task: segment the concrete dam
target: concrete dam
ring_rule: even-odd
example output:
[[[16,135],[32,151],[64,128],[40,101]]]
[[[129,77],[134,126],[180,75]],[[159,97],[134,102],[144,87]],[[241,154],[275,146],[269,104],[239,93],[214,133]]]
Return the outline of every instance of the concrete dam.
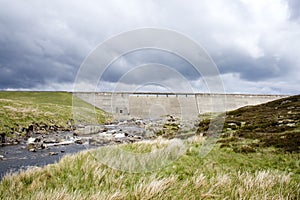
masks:
[[[282,98],[287,97],[286,95],[270,95],[236,94],[220,94],[198,93],[161,93],[139,92],[127,93],[129,92],[119,92],[115,93],[109,92],[75,92],[73,95],[113,115],[115,119],[142,118],[159,118],[167,114],[175,116],[185,120],[196,119],[199,114],[210,112],[222,112],[232,110],[249,105],[255,105]]]

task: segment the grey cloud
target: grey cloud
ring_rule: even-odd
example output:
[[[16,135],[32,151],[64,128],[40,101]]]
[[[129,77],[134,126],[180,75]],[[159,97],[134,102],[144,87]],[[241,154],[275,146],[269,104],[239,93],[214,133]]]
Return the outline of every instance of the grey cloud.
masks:
[[[106,70],[102,77],[102,81],[116,82],[125,74],[131,70],[142,65],[151,63],[155,63],[167,66],[172,69],[175,70],[187,79],[190,80],[198,79],[201,75],[190,63],[183,58],[175,54],[163,50],[155,49],[141,49],[143,50],[134,51],[130,53],[124,55],[110,65]],[[144,79],[145,77],[141,75],[138,79]],[[157,76],[163,75],[159,73],[155,75]],[[133,79],[132,82],[134,84],[136,80]],[[163,78],[168,79],[168,76],[166,76]]]
[[[85,52],[80,50],[80,39],[73,37],[74,33],[69,29],[62,32],[57,32],[60,22],[43,13],[46,9],[42,5],[38,5],[38,9],[34,9],[37,3],[35,2],[19,2],[7,2],[6,6],[1,6],[0,11],[0,21],[1,27],[0,32],[2,40],[0,40],[0,62],[3,67],[3,73],[0,74],[0,89],[11,88],[31,88],[37,85],[42,85],[49,81],[64,82],[68,82],[73,81],[78,67],[82,61]],[[32,9],[28,7],[34,5]],[[55,25],[55,20],[57,24]]]
[[[0,61],[2,66],[0,77],[1,82],[0,86],[4,87],[13,88],[28,88],[32,87],[36,84],[43,84],[48,80],[52,80],[60,82],[69,81],[73,81],[75,75],[79,64],[81,60],[76,60],[74,56],[68,56],[68,53],[64,53],[59,56],[47,56],[45,55],[41,56],[35,53],[30,53],[26,52],[26,47],[19,43],[18,46],[12,46],[9,48],[0,51],[1,55]],[[25,48],[25,53],[24,50],[18,51],[19,46],[21,48]],[[29,48],[28,51],[32,51]],[[7,81],[8,78],[11,81]]]
[[[291,12],[290,19],[295,20],[299,20],[300,18],[300,1],[298,0],[287,0],[290,12]]]
[[[238,73],[242,79],[249,81],[260,81],[282,76],[284,76],[291,70],[287,70],[291,65],[289,61],[283,58],[275,58],[271,55],[267,55],[258,58],[254,58],[242,52],[238,52],[229,50],[222,53],[224,54],[213,56],[213,57],[219,67],[221,74],[226,73]]]
[[[8,1],[2,0],[0,4],[0,64],[11,73],[6,72],[0,73],[0,89],[11,88],[31,88],[36,84],[45,84],[51,82],[73,82],[78,69],[83,60],[94,47],[106,37],[110,36],[113,33],[112,20],[119,21],[118,16],[113,17],[109,12],[113,10],[106,8],[112,5],[93,1],[82,1],[70,2],[54,1],[48,2],[30,1],[26,2],[18,1]],[[125,27],[120,26],[119,30]]]
[[[298,0],[273,1],[272,3],[228,0],[178,1],[165,1],[161,2],[133,0],[129,2],[120,0],[104,1],[62,1],[58,0],[50,1],[36,1],[0,0],[0,89],[15,88],[49,88],[49,84],[57,85],[72,84],[80,66],[86,56],[101,42],[118,33],[141,27],[155,27],[172,29],[186,34],[205,47],[219,68],[222,75],[227,74],[238,74],[237,84],[249,86],[248,82],[256,82],[276,80],[284,83],[273,89],[280,92],[291,84],[299,83],[299,73],[300,61],[298,57],[300,37],[300,28],[299,23],[290,23],[285,8],[287,4],[290,14],[290,20],[300,20],[300,4]],[[153,62],[170,66],[177,70],[191,81],[197,80],[198,75],[186,61],[166,52],[141,51],[125,55],[110,66],[103,76],[103,80],[109,82],[116,82],[127,71],[138,65]],[[131,82],[139,83],[145,74],[141,75]],[[258,50],[263,53],[259,56],[254,56]],[[226,79],[231,76],[222,76]]]

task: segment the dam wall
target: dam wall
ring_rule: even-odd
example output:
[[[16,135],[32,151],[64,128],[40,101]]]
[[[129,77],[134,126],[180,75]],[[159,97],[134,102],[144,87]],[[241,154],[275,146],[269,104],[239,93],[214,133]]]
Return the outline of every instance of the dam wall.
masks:
[[[83,100],[103,110],[112,114],[117,119],[126,119],[135,117],[138,118],[159,118],[164,115],[168,114],[186,119],[195,119],[200,114],[210,112],[222,112],[232,110],[249,105],[256,105],[281,98],[288,97],[283,95],[264,95],[242,94],[223,94],[189,93],[128,93],[122,92],[118,93],[100,92],[93,93],[91,92],[78,92],[73,94]]]

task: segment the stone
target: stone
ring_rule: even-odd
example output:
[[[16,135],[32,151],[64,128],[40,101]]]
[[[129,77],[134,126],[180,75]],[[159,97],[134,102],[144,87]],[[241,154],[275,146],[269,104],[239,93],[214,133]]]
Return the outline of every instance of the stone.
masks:
[[[34,147],[36,146],[35,143],[29,143],[27,146],[28,151],[30,149],[36,148]]]
[[[289,123],[287,124],[286,125],[286,126],[291,127],[296,127],[296,124],[294,123]]]
[[[93,134],[97,133],[102,132],[107,129],[106,128],[104,125],[87,125],[85,126],[78,126],[76,130],[75,131],[77,135],[82,135]]]
[[[168,122],[175,122],[176,121],[174,117],[171,115],[169,115],[167,119]]]
[[[44,143],[58,143],[58,140],[56,139],[46,138],[48,139],[44,139],[43,142]]]
[[[76,139],[74,142],[77,144],[83,144],[83,141],[80,139]]]
[[[0,136],[0,140],[1,144],[4,144],[5,142],[5,133],[1,133]]]
[[[141,120],[136,120],[135,123],[137,125],[145,125],[145,122]]]
[[[296,108],[293,106],[291,106],[286,108],[289,110],[294,109]]]
[[[58,152],[49,152],[48,154],[49,156],[58,155]]]
[[[116,134],[117,133],[116,130],[111,130],[107,131],[107,134]]]
[[[47,149],[47,147],[55,146],[64,145],[68,145],[73,143],[75,142],[71,140],[69,141],[64,141],[57,143],[44,144],[44,145]]]
[[[139,140],[144,139],[140,136],[134,136],[134,139],[138,139]]]
[[[28,138],[27,142],[28,144],[32,144],[36,142],[36,138],[31,137],[29,138]]]
[[[126,137],[124,133],[118,133],[113,136],[116,138],[122,138]]]
[[[32,152],[36,152],[36,149],[34,148],[30,148],[29,151]]]

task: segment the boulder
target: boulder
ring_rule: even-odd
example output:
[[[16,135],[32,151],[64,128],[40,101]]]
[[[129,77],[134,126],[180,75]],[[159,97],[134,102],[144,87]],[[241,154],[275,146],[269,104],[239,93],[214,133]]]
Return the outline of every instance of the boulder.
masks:
[[[27,149],[31,152],[36,152],[36,149],[35,148],[34,148]]]
[[[57,139],[51,138],[47,138],[43,140],[43,143],[58,143],[59,141]]]
[[[118,133],[114,135],[114,137],[119,139],[120,138],[125,138],[126,137],[124,133]]]
[[[3,145],[5,142],[5,133],[1,133],[0,136],[0,143]]]
[[[58,152],[49,152],[48,154],[49,156],[58,155]]]
[[[27,144],[33,144],[37,142],[37,138],[30,137],[29,139],[28,137]]]

